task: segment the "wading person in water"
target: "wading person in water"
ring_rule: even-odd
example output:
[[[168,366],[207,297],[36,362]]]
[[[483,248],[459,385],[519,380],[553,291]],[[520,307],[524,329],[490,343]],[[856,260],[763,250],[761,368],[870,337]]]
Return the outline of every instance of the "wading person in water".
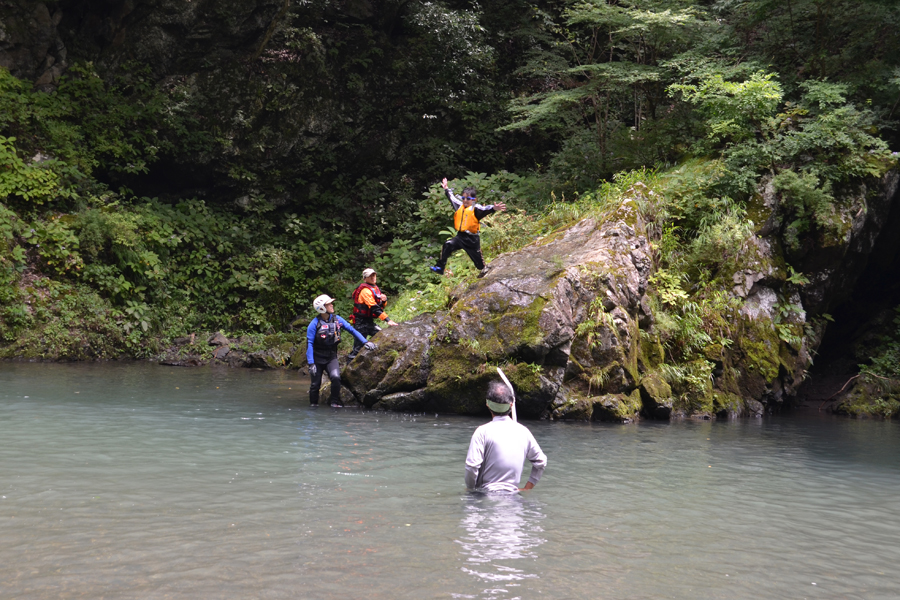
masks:
[[[396,322],[392,321],[384,311],[387,299],[377,286],[377,274],[374,269],[366,268],[362,274],[365,281],[357,287],[352,296],[354,306],[351,321],[357,330],[368,339],[382,329],[374,323],[376,318],[389,326],[397,326]],[[354,346],[348,357],[351,361],[364,345],[358,340],[354,340]]]
[[[498,493],[512,493],[533,488],[540,478],[547,463],[547,458],[529,430],[511,418],[510,411],[514,398],[511,389],[499,382],[491,382],[488,388],[486,403],[492,415],[492,421],[477,428],[472,437],[466,459],[465,481],[467,489]],[[518,488],[526,457],[532,464],[531,473],[524,488]]]
[[[327,295],[319,295],[312,304],[318,313],[307,328],[307,359],[311,381],[309,396],[310,406],[318,406],[321,383],[323,373],[327,372],[331,382],[330,402],[333,407],[341,407],[340,393],[341,384],[337,353],[342,329],[346,329],[358,341],[370,351],[376,348],[374,343],[370,342],[341,317],[334,313],[333,299]]]
[[[443,274],[447,261],[453,253],[460,249],[465,250],[477,269],[482,270],[485,266],[483,260],[480,243],[480,220],[498,210],[505,211],[507,206],[503,203],[499,203],[484,206],[476,204],[477,196],[475,188],[471,187],[464,188],[462,198],[457,197],[449,186],[445,177],[442,181],[442,185],[454,211],[454,227],[457,232],[456,236],[446,241],[443,245],[440,258],[431,270],[439,274]]]

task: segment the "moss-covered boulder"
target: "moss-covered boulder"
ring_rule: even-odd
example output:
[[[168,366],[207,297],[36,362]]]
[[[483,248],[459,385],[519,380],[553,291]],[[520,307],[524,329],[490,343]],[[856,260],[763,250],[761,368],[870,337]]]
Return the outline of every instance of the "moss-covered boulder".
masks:
[[[624,423],[630,423],[639,420],[643,405],[641,399],[640,391],[636,389],[629,394],[605,394],[597,396],[585,397],[569,390],[562,390],[552,404],[551,418],[558,420],[597,421]]]
[[[669,419],[673,408],[674,400],[671,388],[667,382],[656,372],[651,372],[642,377],[639,389],[642,403],[643,412],[648,418],[663,419]]]
[[[769,180],[750,204],[754,222],[761,224],[744,243],[737,272],[724,274],[726,298],[705,305],[701,327],[717,333],[705,348],[682,355],[664,351],[648,299],[648,279],[651,269],[650,250],[635,201],[650,202],[649,192],[637,183],[618,207],[600,219],[588,219],[544,237],[521,249],[495,258],[481,278],[452,292],[450,308],[381,334],[387,342],[377,355],[351,365],[347,375],[352,391],[367,405],[402,410],[429,410],[467,414],[484,413],[484,391],[499,364],[509,371],[518,395],[521,416],[560,419],[630,421],[642,416],[648,418],[757,416],[777,409],[796,393],[824,330],[824,320],[809,317],[829,307],[846,292],[841,277],[853,281],[873,248],[873,237],[884,223],[885,211],[897,196],[898,174],[894,171],[848,188],[835,217],[846,220],[840,240],[811,235],[800,254],[784,245],[779,196]],[[805,265],[803,278],[787,264]]]
[[[721,416],[751,416],[778,409],[788,399],[795,396],[825,329],[826,322],[821,315],[834,309],[849,296],[871,258],[879,235],[887,223],[891,209],[897,202],[900,174],[894,168],[883,175],[848,182],[836,191],[831,227],[813,228],[802,236],[793,239],[788,235],[791,224],[784,221],[783,199],[769,178],[765,178],[748,207],[748,215],[756,227],[756,236],[747,242],[751,256],[744,267],[733,275],[733,296],[741,301],[741,307],[730,320],[732,347],[709,347],[706,358],[714,365],[713,382],[704,404]]]
[[[412,321],[384,330],[372,339],[379,345],[377,351],[362,354],[343,372],[347,385],[365,406],[399,410],[423,410],[464,414],[485,414],[484,398],[488,383],[497,378],[495,365],[501,365],[517,391],[518,414],[525,418],[561,417],[563,413],[551,409],[558,394],[577,396],[591,406],[595,399],[613,394],[629,395],[637,389],[642,361],[640,320],[650,323],[644,298],[651,266],[649,247],[632,201],[627,200],[602,221],[591,218],[535,242],[521,250],[497,257],[479,279],[452,294],[455,299],[448,310],[421,316]],[[589,409],[578,418],[591,419]]]
[[[900,382],[884,378],[862,375],[841,397],[832,409],[833,412],[857,418],[868,418],[887,419],[900,416]]]
[[[427,313],[397,327],[386,328],[371,339],[378,347],[373,351],[362,349],[359,354],[342,372],[342,380],[362,404],[370,408],[381,402],[384,397],[424,389],[428,380],[431,362],[429,354],[438,319],[433,315]],[[410,410],[423,408],[414,402],[406,402],[400,410]],[[421,394],[416,397],[416,402],[425,401]],[[393,406],[389,398],[383,408]]]
[[[636,389],[629,394],[607,394],[594,399],[592,409],[592,420],[628,423],[638,420],[642,408],[642,404],[640,391]]]

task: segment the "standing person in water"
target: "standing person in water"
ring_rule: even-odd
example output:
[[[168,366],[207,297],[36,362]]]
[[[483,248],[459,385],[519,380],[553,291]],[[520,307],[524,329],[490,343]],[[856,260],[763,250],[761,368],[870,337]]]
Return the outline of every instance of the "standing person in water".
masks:
[[[456,236],[446,241],[443,245],[440,258],[431,269],[434,273],[443,274],[447,261],[453,253],[460,249],[464,250],[469,256],[477,269],[481,270],[485,268],[480,243],[480,220],[498,210],[505,211],[507,206],[503,203],[483,206],[476,203],[477,197],[476,189],[472,187],[464,188],[462,198],[456,196],[448,186],[448,182],[445,177],[441,183],[454,211],[454,227],[457,232]]]
[[[368,339],[382,329],[374,323],[376,319],[389,326],[394,326],[398,324],[390,319],[384,311],[387,301],[387,297],[381,291],[377,285],[377,272],[371,268],[366,268],[362,273],[364,282],[357,287],[352,296],[354,306],[351,321],[357,330]],[[352,360],[363,346],[359,340],[355,340],[353,349],[348,356],[348,360]]]
[[[340,398],[341,382],[337,351],[341,336],[341,330],[345,329],[368,350],[373,350],[377,347],[334,312],[333,298],[323,294],[314,299],[313,306],[318,314],[307,327],[307,359],[311,381],[309,396],[310,406],[318,406],[321,383],[323,373],[327,372],[331,382],[330,402],[333,407],[342,407]]]
[[[538,482],[547,463],[547,458],[529,430],[511,418],[510,410],[514,401],[512,390],[504,384],[494,381],[489,384],[486,404],[492,415],[492,421],[477,428],[472,437],[466,459],[465,481],[467,489],[498,493],[512,493],[533,488]],[[526,457],[532,464],[531,473],[524,488],[518,488]]]

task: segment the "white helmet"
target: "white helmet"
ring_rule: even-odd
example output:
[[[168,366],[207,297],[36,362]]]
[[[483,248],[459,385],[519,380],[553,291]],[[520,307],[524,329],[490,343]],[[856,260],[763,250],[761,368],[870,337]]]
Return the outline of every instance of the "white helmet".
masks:
[[[334,299],[325,294],[323,294],[315,298],[313,302],[313,306],[317,312],[323,314],[327,313],[326,305],[334,302]]]

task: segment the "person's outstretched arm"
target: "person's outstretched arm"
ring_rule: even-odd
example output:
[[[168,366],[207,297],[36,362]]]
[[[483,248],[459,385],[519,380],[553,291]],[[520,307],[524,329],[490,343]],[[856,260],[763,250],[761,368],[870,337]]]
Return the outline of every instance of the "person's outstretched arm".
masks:
[[[341,316],[335,315],[337,320],[341,326],[353,335],[360,343],[364,345],[368,343],[368,340],[345,320]]]
[[[480,220],[489,215],[497,211],[505,211],[507,207],[505,203],[497,203],[489,205],[484,205],[476,204],[474,207],[474,212],[476,219]]]
[[[447,178],[443,178],[441,184],[445,191],[445,193],[454,211],[458,210],[461,205],[462,207],[462,200],[457,196],[453,192],[452,188],[449,188]]]

